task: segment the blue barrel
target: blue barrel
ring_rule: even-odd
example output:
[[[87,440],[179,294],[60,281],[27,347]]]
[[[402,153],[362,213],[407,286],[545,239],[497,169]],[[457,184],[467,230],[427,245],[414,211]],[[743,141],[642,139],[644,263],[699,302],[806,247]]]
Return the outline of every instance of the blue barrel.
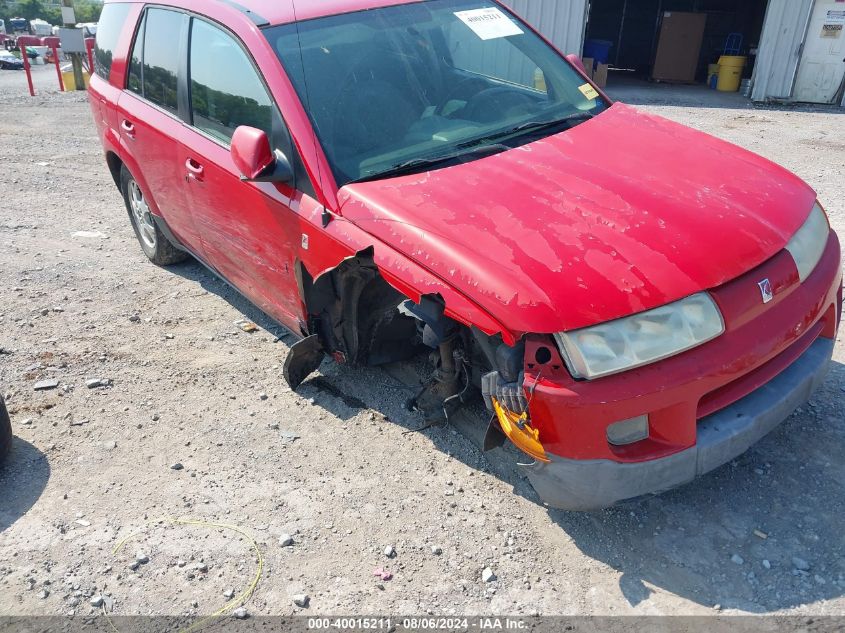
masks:
[[[593,59],[598,63],[607,64],[609,60],[610,52],[614,44],[612,41],[596,39],[589,39],[585,41],[584,48],[584,53],[583,57]]]

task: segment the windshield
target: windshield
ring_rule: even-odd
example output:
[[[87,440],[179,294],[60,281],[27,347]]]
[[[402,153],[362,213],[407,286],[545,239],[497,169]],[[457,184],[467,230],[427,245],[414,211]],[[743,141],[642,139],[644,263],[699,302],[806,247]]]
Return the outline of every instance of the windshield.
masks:
[[[502,151],[569,128],[607,108],[607,104],[556,51],[499,5],[486,0],[433,0],[310,20],[266,29],[265,33],[285,67],[307,111],[340,187],[350,182],[434,168],[451,160],[463,161],[489,155],[490,151],[470,151],[492,147]]]

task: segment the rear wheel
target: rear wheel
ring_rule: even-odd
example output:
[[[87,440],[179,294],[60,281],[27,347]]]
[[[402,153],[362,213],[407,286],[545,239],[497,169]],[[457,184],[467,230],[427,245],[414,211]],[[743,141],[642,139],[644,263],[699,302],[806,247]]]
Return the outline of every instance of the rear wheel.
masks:
[[[12,431],[9,416],[2,396],[0,396],[0,463],[2,463],[10,450],[12,441]]]
[[[149,204],[143,192],[132,174],[123,166],[121,170],[121,189],[130,219],[137,238],[144,252],[152,263],[162,266],[172,265],[184,261],[189,257],[187,253],[176,248],[159,229],[153,218]]]

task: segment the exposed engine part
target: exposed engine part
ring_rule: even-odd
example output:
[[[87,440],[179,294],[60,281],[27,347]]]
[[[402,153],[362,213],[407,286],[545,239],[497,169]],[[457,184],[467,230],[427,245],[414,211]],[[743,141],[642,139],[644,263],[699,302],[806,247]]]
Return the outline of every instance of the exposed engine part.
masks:
[[[335,267],[313,279],[300,261],[296,267],[297,281],[306,305],[309,320],[303,334],[312,336],[294,345],[286,361],[285,375],[294,390],[318,365],[323,354],[330,354],[337,362],[358,365],[377,365],[410,359],[420,351],[420,342],[417,330],[417,320],[401,313],[398,308],[404,297],[383,280],[373,260],[373,249],[371,247],[343,260]],[[315,334],[319,339],[310,340]]]
[[[458,332],[458,323],[444,315],[445,305],[439,295],[422,296],[419,305],[410,300],[403,302],[398,309],[402,314],[413,317],[424,324],[422,336],[423,343],[429,347],[436,349],[443,343],[452,339]]]
[[[508,383],[520,381],[520,375],[523,371],[524,366],[525,348],[525,342],[521,341],[516,345],[511,347],[503,343],[498,346],[495,353],[496,361],[495,369],[497,367],[504,382]]]
[[[470,381],[466,360],[462,351],[455,349],[455,338],[440,344],[436,369],[421,390],[409,403],[409,408],[422,412],[428,421],[448,422],[449,417],[463,402],[463,398],[469,387]]]
[[[471,326],[470,331],[477,348],[481,351],[491,370],[497,368],[496,351],[497,343],[495,339],[485,334],[475,326]]]
[[[440,360],[440,369],[444,374],[451,375],[457,375],[456,366],[454,355],[454,345],[452,339],[439,344]]]
[[[493,397],[511,411],[521,414],[528,411],[528,402],[523,389],[524,374],[520,372],[517,376],[517,380],[513,382],[506,382],[500,372],[494,371],[483,375],[482,380],[482,392],[485,403],[489,411],[494,412]]]

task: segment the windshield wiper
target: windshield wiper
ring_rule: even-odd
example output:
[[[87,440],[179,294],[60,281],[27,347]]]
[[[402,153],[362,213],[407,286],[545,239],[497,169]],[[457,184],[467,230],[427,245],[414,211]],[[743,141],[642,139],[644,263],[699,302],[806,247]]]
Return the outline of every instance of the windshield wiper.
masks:
[[[351,184],[371,181],[396,176],[409,174],[454,161],[473,155],[485,153],[496,153],[512,149],[504,144],[486,144],[478,147],[464,148],[458,151],[426,158],[417,158],[402,162],[387,169],[373,174],[367,175],[346,184]]]
[[[590,119],[594,117],[593,113],[585,112],[578,112],[562,118],[554,119],[543,121],[529,121],[503,131],[464,143],[457,146],[467,148],[485,144],[491,141],[500,140],[507,137],[516,135],[523,132],[532,131],[539,131],[564,126],[572,127],[576,122]]]

